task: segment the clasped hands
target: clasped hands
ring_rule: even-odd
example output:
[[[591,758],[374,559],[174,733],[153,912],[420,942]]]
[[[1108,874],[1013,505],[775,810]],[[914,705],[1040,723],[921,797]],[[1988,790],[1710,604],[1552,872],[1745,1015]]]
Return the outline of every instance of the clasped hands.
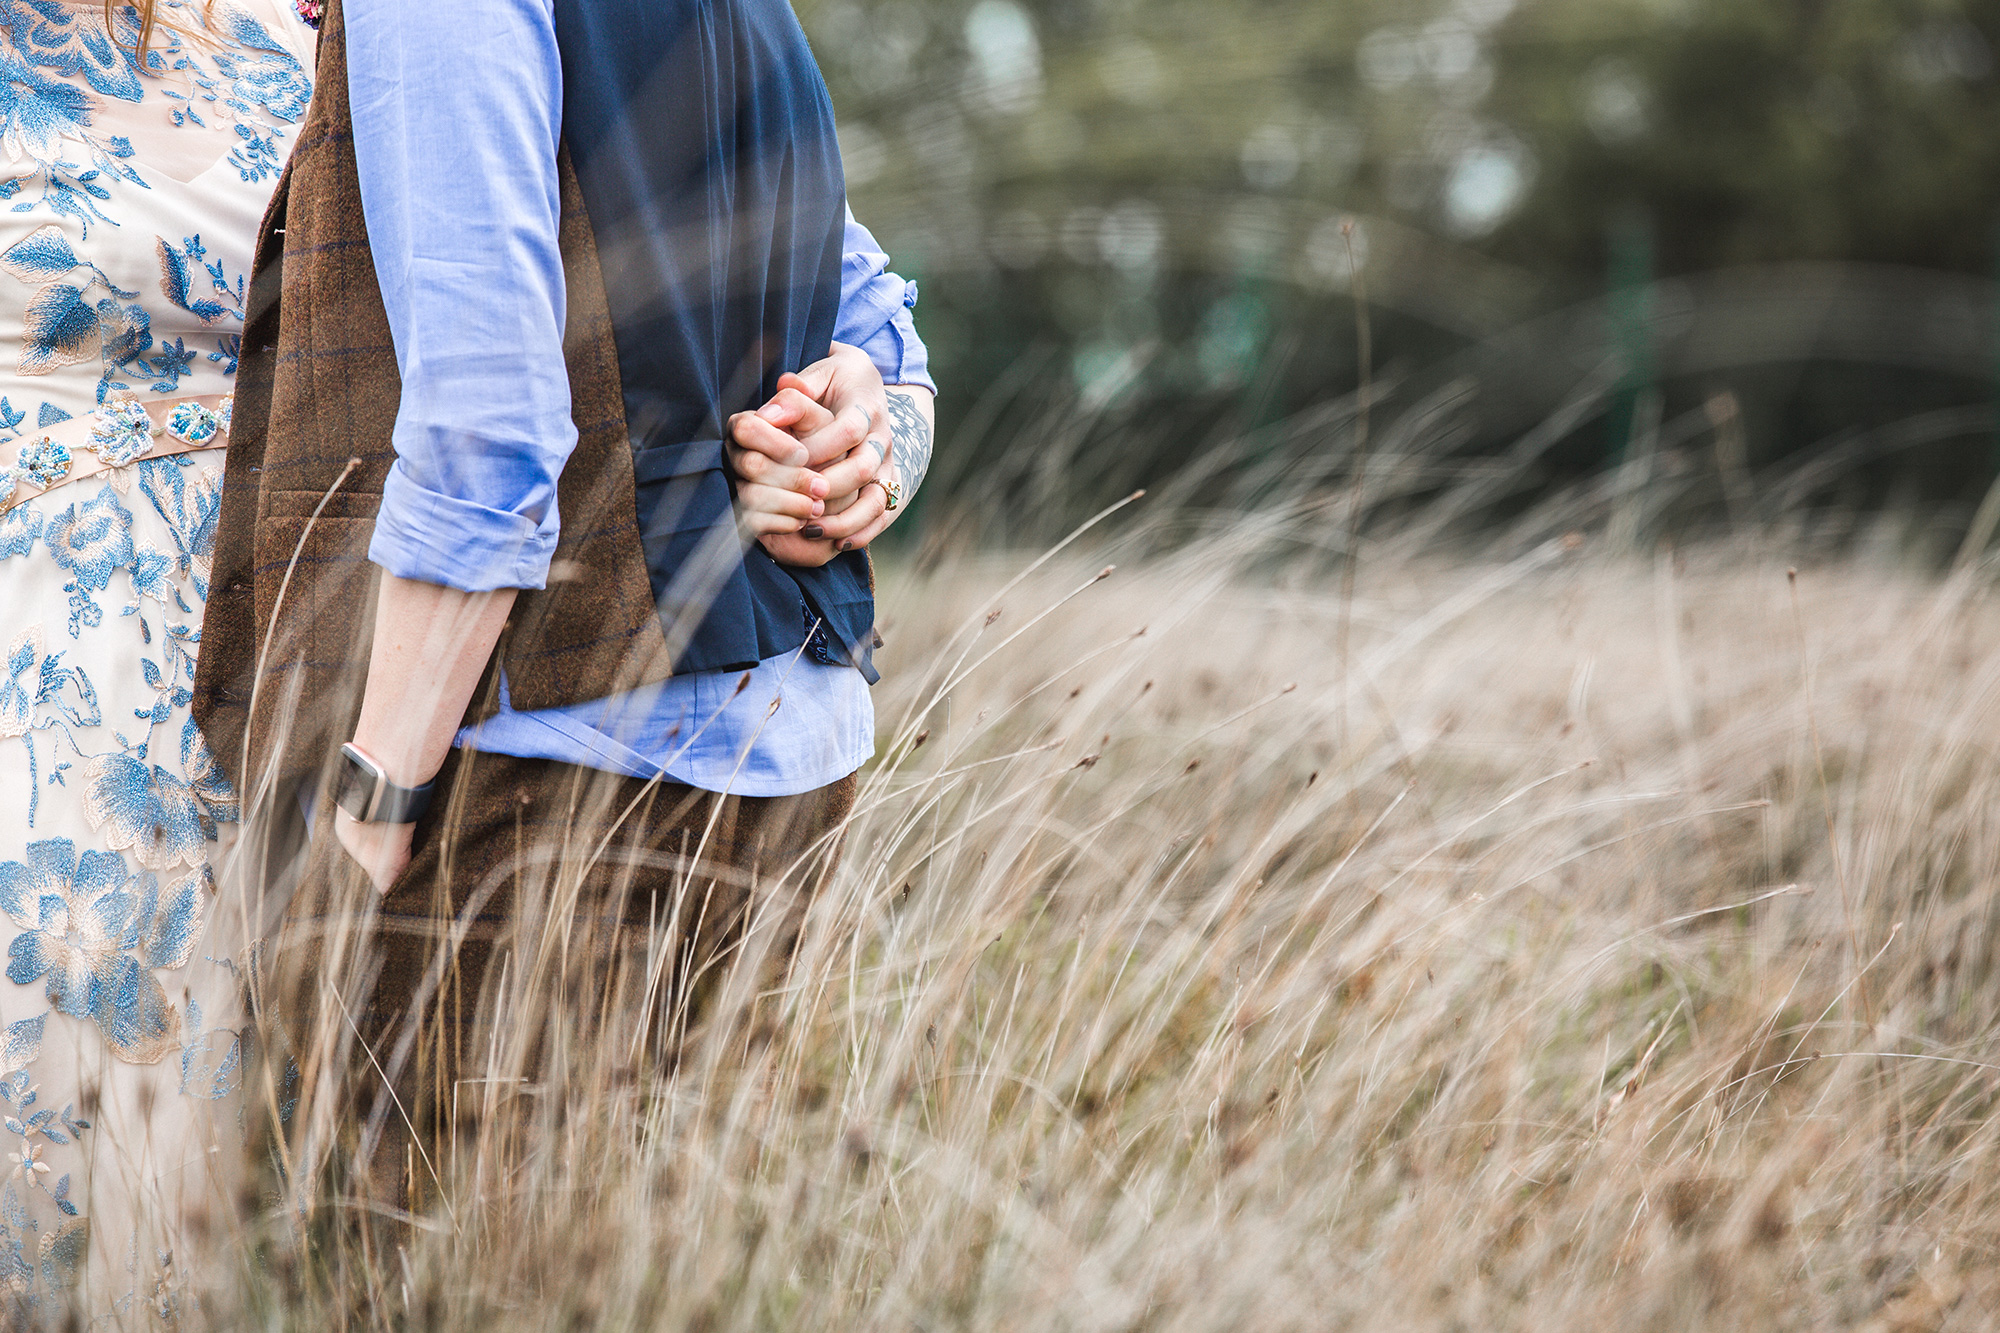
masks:
[[[771,402],[730,419],[728,454],[737,482],[738,521],[777,561],[800,566],[821,566],[843,551],[863,548],[899,515],[887,508],[886,484],[895,480],[888,447],[888,405],[881,374],[860,350],[836,343],[831,356],[781,380]],[[414,785],[436,774],[515,597],[512,589],[478,595],[385,575],[378,601],[369,680],[353,739],[400,785]],[[383,893],[401,876],[411,858],[413,825],[362,824],[340,811],[335,814],[335,833],[345,851]]]
[[[735,479],[739,526],[782,565],[821,566],[844,551],[864,548],[899,516],[888,508],[888,487],[897,479],[889,448],[889,421],[886,393],[880,372],[860,349],[835,342],[829,357],[779,379],[774,397],[754,411],[735,414],[728,422],[727,454]]]

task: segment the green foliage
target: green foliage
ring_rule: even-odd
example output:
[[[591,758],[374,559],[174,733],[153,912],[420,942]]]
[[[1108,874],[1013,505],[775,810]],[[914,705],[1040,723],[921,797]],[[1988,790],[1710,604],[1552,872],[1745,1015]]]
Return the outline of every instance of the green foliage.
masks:
[[[1012,368],[1029,384],[1073,390],[1082,409],[1128,400],[1153,403],[1165,457],[1226,414],[1248,427],[1352,388],[1357,360],[1348,290],[1360,267],[1384,361],[1418,367],[1531,318],[1603,295],[1620,219],[1647,218],[1659,276],[1798,260],[1867,262],[1989,274],[2000,212],[2000,4],[1979,0],[1434,0],[1420,4],[1183,0],[807,1],[801,5],[841,111],[854,205],[904,267],[927,282],[920,319],[948,387],[947,426]],[[1843,419],[1983,398],[1985,385],[1917,383],[1902,373],[1865,385],[1804,386],[1809,417]],[[1790,405],[1750,402],[1752,417],[1791,414]]]

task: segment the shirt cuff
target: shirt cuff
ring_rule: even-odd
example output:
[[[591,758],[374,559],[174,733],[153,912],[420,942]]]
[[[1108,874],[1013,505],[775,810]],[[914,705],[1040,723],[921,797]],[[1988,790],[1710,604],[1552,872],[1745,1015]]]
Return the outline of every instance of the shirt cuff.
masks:
[[[553,508],[542,526],[516,514],[426,489],[410,478],[399,459],[389,471],[367,556],[390,575],[471,592],[544,588],[559,533],[559,522]]]
[[[894,339],[894,372],[884,366],[885,384],[922,387],[937,395],[938,389],[928,370],[928,348],[916,332],[910,307],[915,306],[916,286],[911,282],[905,307],[895,313],[887,325],[886,333]]]

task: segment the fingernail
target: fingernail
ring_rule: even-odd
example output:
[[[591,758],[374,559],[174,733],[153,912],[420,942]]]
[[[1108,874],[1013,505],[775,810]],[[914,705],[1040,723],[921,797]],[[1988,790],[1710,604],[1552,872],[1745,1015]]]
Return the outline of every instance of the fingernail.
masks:
[[[823,501],[815,500],[812,505],[812,512],[811,516],[815,518],[823,516],[825,512],[825,507]]]
[[[840,541],[838,549],[842,552],[849,551],[853,546],[852,539]]]
[[[777,422],[784,414],[784,409],[774,402],[764,404],[758,409],[757,414],[768,421]]]
[[[823,537],[823,530],[818,524],[810,524],[801,529],[801,535],[809,539],[818,539]]]

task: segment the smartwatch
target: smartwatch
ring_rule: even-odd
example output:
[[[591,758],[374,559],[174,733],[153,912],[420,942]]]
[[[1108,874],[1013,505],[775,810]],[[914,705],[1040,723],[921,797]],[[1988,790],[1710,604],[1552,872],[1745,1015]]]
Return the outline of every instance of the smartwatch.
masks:
[[[341,746],[339,767],[334,779],[334,797],[337,805],[358,822],[396,824],[416,822],[427,811],[431,801],[435,780],[413,787],[400,786],[389,781],[378,764],[351,742]]]

